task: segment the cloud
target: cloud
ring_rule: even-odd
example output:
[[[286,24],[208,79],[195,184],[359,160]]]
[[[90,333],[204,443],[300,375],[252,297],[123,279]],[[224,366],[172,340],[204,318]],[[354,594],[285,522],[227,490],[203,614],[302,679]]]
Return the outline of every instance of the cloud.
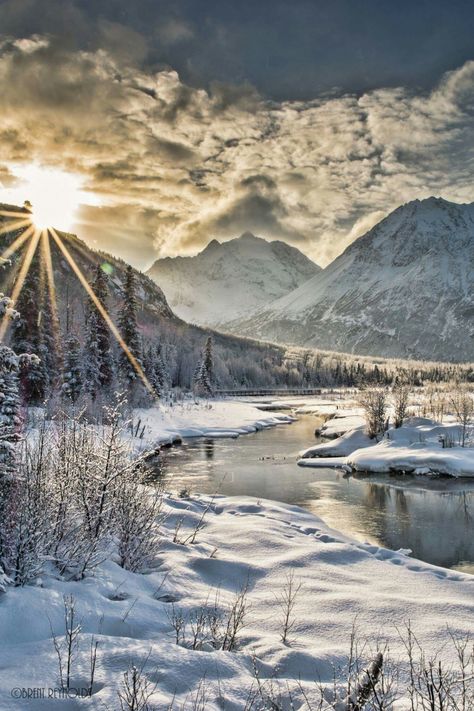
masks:
[[[0,115],[0,180],[15,178],[6,171],[14,163],[33,160],[82,174],[87,188],[99,195],[104,207],[83,209],[77,231],[87,239],[144,267],[157,254],[195,253],[212,238],[228,239],[248,229],[269,239],[284,239],[304,250],[319,263],[325,264],[391,209],[406,201],[434,194],[458,201],[474,201],[472,174],[474,159],[474,61],[444,76],[432,92],[415,92],[403,88],[377,89],[363,94],[320,97],[310,101],[267,102],[250,86],[230,86],[216,83],[208,90],[187,86],[171,67],[147,72],[137,66],[148,47],[121,25],[102,22],[98,30],[110,49],[71,49],[47,34],[4,40],[0,47],[0,84],[2,88],[2,111]]]

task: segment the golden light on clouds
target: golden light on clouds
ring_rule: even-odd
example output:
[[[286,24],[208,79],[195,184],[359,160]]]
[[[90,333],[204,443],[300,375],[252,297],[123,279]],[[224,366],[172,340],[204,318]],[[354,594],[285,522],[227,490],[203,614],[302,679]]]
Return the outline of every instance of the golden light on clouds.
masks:
[[[15,205],[21,205],[28,200],[32,206],[32,219],[37,229],[42,230],[51,227],[67,232],[71,231],[76,219],[78,209],[81,204],[99,205],[98,197],[84,190],[84,179],[80,176],[60,169],[32,164],[10,164],[9,169],[15,180],[15,184],[11,187],[2,191],[2,200]]]

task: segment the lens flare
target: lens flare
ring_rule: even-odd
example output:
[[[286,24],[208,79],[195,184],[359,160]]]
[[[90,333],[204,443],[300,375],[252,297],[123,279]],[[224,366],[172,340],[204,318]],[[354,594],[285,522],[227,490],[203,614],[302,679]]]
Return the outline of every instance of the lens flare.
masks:
[[[72,269],[88,295],[91,299],[110,330],[127,357],[131,364],[149,392],[155,397],[155,393],[140,364],[123,339],[120,333],[110,317],[107,311],[96,295],[71,254],[62,240],[55,230],[50,228],[49,232],[52,236],[60,250]]]

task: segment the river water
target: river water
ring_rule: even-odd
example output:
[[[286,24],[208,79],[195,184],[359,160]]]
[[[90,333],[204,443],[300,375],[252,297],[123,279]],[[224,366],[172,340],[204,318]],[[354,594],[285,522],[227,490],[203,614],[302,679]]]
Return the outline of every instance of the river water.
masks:
[[[182,446],[168,450],[161,458],[161,472],[168,490],[254,496],[298,505],[321,517],[331,527],[361,541],[366,541],[396,550],[403,548],[411,549],[414,557],[441,566],[474,573],[474,479],[425,479],[421,477],[394,475],[348,475],[329,469],[300,468],[296,465],[297,453],[315,443],[314,430],[319,420],[313,416],[302,416],[297,422],[234,439],[188,440]]]

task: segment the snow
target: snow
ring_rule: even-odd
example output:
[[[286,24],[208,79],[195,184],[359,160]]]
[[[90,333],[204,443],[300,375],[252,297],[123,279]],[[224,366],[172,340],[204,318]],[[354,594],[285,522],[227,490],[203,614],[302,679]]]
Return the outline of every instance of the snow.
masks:
[[[435,198],[414,200],[396,209],[367,233],[348,246],[346,250],[320,273],[291,292],[262,307],[249,318],[236,325],[242,334],[251,336],[256,333],[271,341],[350,353],[425,360],[470,361],[472,357],[472,321],[474,258],[474,204],[462,205]]]
[[[144,427],[143,437],[132,437],[132,443],[135,450],[146,451],[187,438],[207,437],[211,438],[228,437],[234,438],[270,427],[294,422],[293,415],[264,413],[255,406],[244,402],[221,400],[190,400],[172,405],[161,405],[146,409],[136,409],[133,413],[133,422],[141,434]]]
[[[163,290],[174,312],[186,321],[206,326],[214,326],[226,324],[238,317],[249,315],[258,307],[289,292],[322,270],[297,249],[279,241],[270,242],[249,233],[245,233],[238,238],[222,243],[212,240],[205,249],[196,256],[158,259],[147,272]]]
[[[209,711],[242,709],[253,680],[253,659],[255,655],[261,679],[291,685],[297,709],[304,704],[296,679],[311,700],[316,692],[316,680],[330,687],[334,670],[346,661],[353,622],[371,642],[388,640],[393,657],[404,652],[398,630],[410,619],[419,640],[430,654],[450,639],[446,623],[453,632],[467,634],[471,629],[473,577],[431,566],[398,553],[367,544],[356,543],[328,528],[321,520],[297,507],[247,498],[205,497],[189,500],[167,497],[161,544],[154,569],[145,575],[128,573],[109,560],[100,566],[93,576],[79,582],[64,582],[45,576],[38,586],[12,589],[0,597],[0,709],[101,709],[118,707],[117,689],[129,664],[144,665],[144,673],[156,688],[149,702],[164,710],[175,696],[176,708],[190,708],[205,679],[206,701],[201,707]],[[201,606],[212,604],[219,588],[219,607],[228,608],[238,590],[248,582],[249,609],[236,651],[217,651],[209,644],[199,651],[175,644],[171,620],[173,606],[188,615]],[[50,625],[58,636],[63,628],[63,594],[74,595],[82,629],[77,660],[73,665],[72,686],[87,686],[91,634],[99,641],[96,681],[92,698],[82,700],[12,699],[11,688],[57,687],[57,662],[51,638]],[[295,626],[286,645],[281,642],[281,612],[277,601],[290,570],[302,586],[295,605]],[[177,521],[183,518],[183,536],[195,526],[210,505],[194,545],[171,542]],[[448,661],[451,654],[447,646],[443,654]]]
[[[359,449],[352,453],[345,462],[353,471],[376,472],[401,472],[417,474],[438,474],[456,477],[474,477],[474,448],[470,447],[441,448],[440,444],[420,442],[412,442],[408,447],[396,441],[384,440],[378,444],[364,450]]]
[[[309,448],[300,454],[301,458],[342,457],[352,454],[355,450],[373,445],[373,441],[365,434],[365,427],[362,425],[346,432],[330,443],[321,443]]]
[[[299,466],[320,468],[326,466],[336,467],[349,471],[373,473],[399,472],[420,475],[440,475],[456,477],[474,477],[474,447],[467,447],[456,446],[443,448],[441,438],[456,444],[460,438],[460,427],[448,417],[445,423],[441,424],[429,418],[413,417],[409,418],[400,429],[390,428],[380,443],[369,439],[365,433],[363,425],[358,424],[359,417],[350,416],[330,420],[325,424],[334,426],[321,428],[320,433],[327,438],[336,437],[329,443],[320,443],[301,452]],[[357,424],[352,429],[350,424]]]

